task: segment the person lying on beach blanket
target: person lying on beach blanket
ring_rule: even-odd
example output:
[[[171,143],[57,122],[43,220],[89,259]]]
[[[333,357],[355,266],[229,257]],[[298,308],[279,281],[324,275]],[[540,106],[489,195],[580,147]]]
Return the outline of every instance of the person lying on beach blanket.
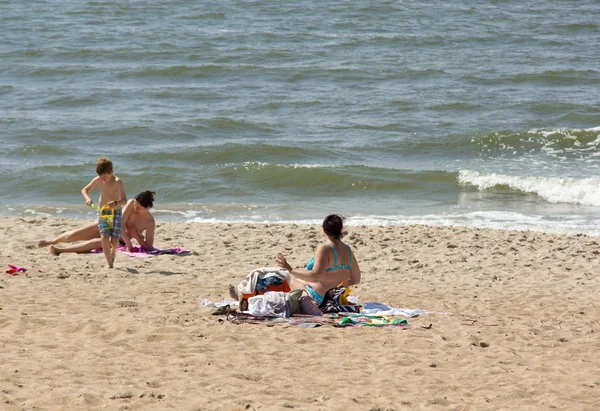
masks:
[[[143,250],[153,250],[154,237],[155,231],[155,221],[149,210],[153,205],[155,192],[151,191],[143,191],[128,201],[123,210],[123,228],[120,241],[126,247],[128,251],[134,251],[134,246],[130,240],[135,239]],[[37,243],[39,247],[44,247],[48,246],[51,254],[57,256],[63,253],[85,253],[97,249],[101,249],[102,245],[97,223],[96,221],[80,228],[67,232],[63,233],[51,240],[41,240]],[[80,243],[69,246],[56,246],[57,243],[70,243],[79,241]]]

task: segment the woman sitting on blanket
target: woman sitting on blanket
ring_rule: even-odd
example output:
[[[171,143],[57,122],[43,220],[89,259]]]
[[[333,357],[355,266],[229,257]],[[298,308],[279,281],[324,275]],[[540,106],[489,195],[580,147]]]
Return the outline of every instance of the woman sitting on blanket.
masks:
[[[304,290],[319,304],[323,301],[323,297],[327,291],[341,284],[345,286],[360,284],[361,274],[358,263],[349,246],[342,241],[343,217],[333,214],[327,216],[322,223],[323,231],[327,238],[327,242],[319,245],[316,251],[316,255],[309,263],[306,268],[292,268],[282,254],[277,255],[276,262],[279,267],[289,271],[290,276],[288,281],[292,290],[300,289]]]

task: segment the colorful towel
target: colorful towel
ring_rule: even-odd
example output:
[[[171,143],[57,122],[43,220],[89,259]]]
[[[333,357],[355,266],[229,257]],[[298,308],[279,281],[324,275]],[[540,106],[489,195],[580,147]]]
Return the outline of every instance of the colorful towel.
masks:
[[[231,313],[227,316],[227,320],[237,324],[245,323],[250,324],[262,324],[270,327],[277,326],[297,326],[307,328],[314,328],[322,326],[331,326],[340,328],[351,327],[369,326],[373,327],[392,326],[403,329],[412,328],[405,319],[389,319],[384,317],[355,315],[357,316],[343,316],[336,314],[326,314],[322,316],[296,315],[288,318],[274,317],[257,317],[242,313]]]
[[[228,315],[227,320],[236,324],[240,324],[244,323],[249,324],[258,324],[265,325],[269,327],[278,326],[288,327],[293,326],[298,326],[306,328],[313,328],[326,325],[335,326],[335,318],[324,316],[295,315],[292,317],[285,318],[273,316],[265,316],[257,317],[247,314],[238,312],[238,313]]]
[[[406,320],[397,318],[395,319],[391,319],[384,316],[365,315],[357,314],[355,315],[350,315],[342,318],[336,321],[336,324],[341,326],[354,325],[375,326],[375,327],[392,325],[393,326],[397,326],[405,328],[410,328],[410,326]]]
[[[413,318],[425,314],[431,314],[432,312],[425,310],[412,309],[394,308],[388,306],[382,303],[374,302],[367,302],[362,305],[361,313],[359,314],[369,316],[382,316],[386,317],[397,316],[401,316],[407,318]],[[222,303],[215,303],[205,298],[201,303],[201,306],[208,307],[219,307],[225,305],[230,305],[233,307],[237,307],[237,301],[227,299]],[[358,304],[358,296],[351,296],[347,299],[356,304]],[[440,314],[447,314],[445,313],[437,313]]]

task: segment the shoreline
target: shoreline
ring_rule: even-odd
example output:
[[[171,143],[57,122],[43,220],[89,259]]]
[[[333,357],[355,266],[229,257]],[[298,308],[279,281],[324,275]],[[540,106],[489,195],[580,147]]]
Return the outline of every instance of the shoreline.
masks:
[[[292,406],[307,409],[433,408],[520,409],[572,408],[593,410],[599,403],[600,361],[595,354],[600,330],[596,272],[600,261],[600,242],[596,237],[457,227],[411,226],[348,226],[345,241],[350,244],[362,270],[362,283],[352,290],[361,302],[378,301],[394,307],[434,311],[408,320],[411,329],[266,327],[262,325],[222,323],[199,303],[205,298],[218,302],[228,297],[227,284],[236,284],[255,267],[273,266],[276,252],[285,252],[292,266],[304,266],[321,240],[319,225],[242,223],[200,224],[157,221],[156,247],[181,247],[193,252],[188,256],[163,255],[141,259],[118,253],[114,270],[106,269],[103,254],[64,254],[56,258],[36,245],[37,241],[82,225],[80,219],[0,217],[1,262],[27,268],[27,273],[0,276],[0,326],[5,342],[0,353],[1,399],[9,410],[38,407],[46,409],[107,408],[159,409],[201,407],[205,409],[268,409]],[[361,389],[349,384],[331,384],[331,375],[354,381]]]
[[[548,221],[546,227],[527,226],[521,223],[494,223],[490,221],[484,223],[478,222],[465,223],[459,222],[450,222],[433,219],[427,220],[419,216],[406,217],[398,220],[392,220],[385,216],[374,217],[356,216],[345,216],[345,226],[349,229],[356,227],[362,229],[370,227],[386,227],[399,228],[417,226],[461,229],[510,231],[535,234],[543,234],[563,236],[577,236],[600,237],[600,226],[592,226],[588,225],[579,229],[567,224],[561,227],[558,222]],[[194,218],[187,220],[174,220],[164,217],[172,214],[152,210],[157,224],[165,223],[215,225],[227,225],[286,226],[305,226],[320,225],[323,220],[318,218],[310,219],[273,221],[245,219],[235,220]],[[85,216],[35,215],[21,215],[17,216],[5,215],[0,215],[0,219],[14,219],[27,221],[32,220],[58,220],[88,222],[93,222],[95,218],[92,214]]]

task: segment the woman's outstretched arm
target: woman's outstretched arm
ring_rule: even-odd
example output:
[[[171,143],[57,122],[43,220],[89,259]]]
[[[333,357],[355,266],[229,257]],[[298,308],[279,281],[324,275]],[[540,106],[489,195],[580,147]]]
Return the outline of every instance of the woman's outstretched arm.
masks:
[[[286,270],[295,277],[304,281],[311,282],[318,282],[319,277],[326,271],[324,269],[325,265],[324,263],[327,249],[327,245],[321,244],[317,249],[314,261],[313,269],[309,270],[301,268],[292,268],[283,254],[279,253],[276,258],[276,264],[281,268]]]

